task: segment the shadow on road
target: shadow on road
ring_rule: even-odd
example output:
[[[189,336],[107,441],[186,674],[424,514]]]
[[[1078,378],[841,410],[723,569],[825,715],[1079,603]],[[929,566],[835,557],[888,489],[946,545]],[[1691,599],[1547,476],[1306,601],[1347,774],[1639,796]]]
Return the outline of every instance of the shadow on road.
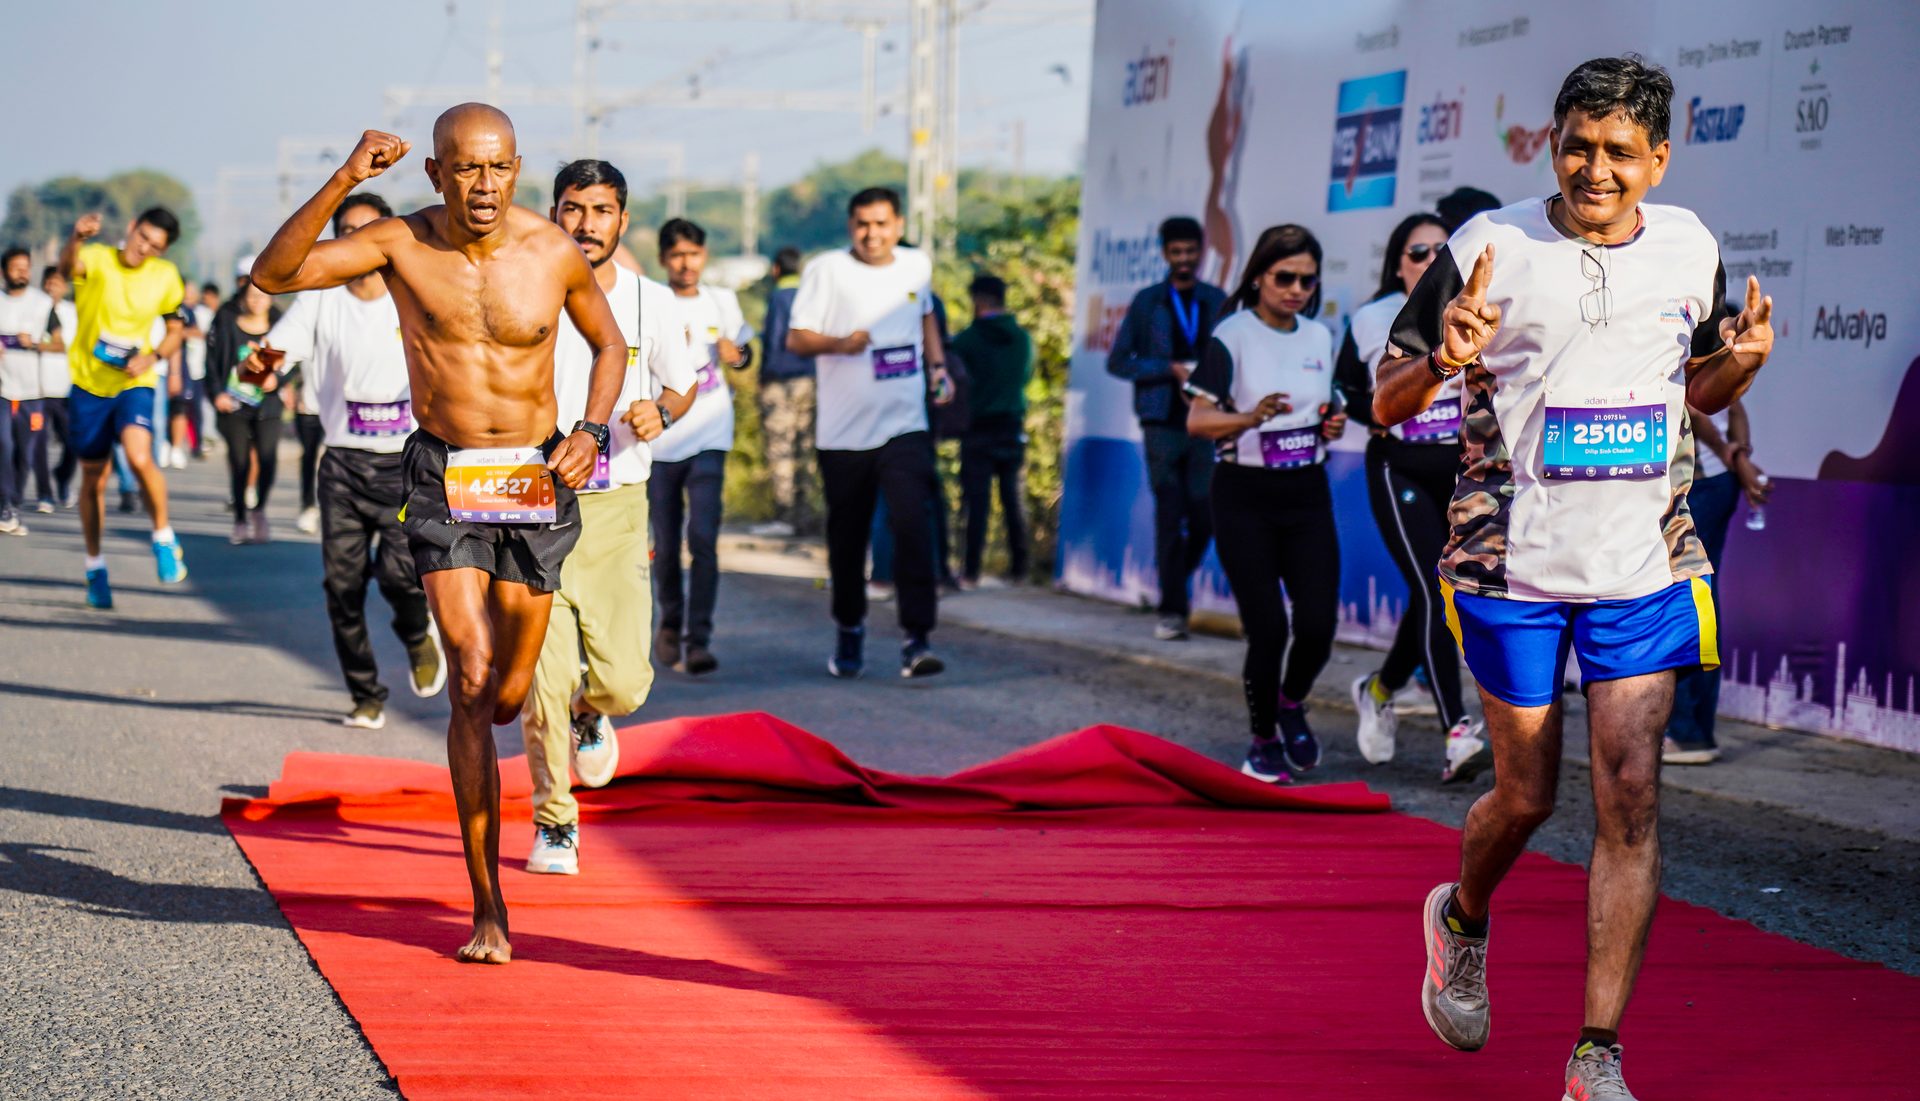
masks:
[[[195,815],[87,797],[37,791],[0,785],[0,810],[16,810],[55,816],[211,834],[226,834],[225,827],[216,815]]]
[[[13,695],[115,706],[136,706],[169,710],[219,713],[262,718],[338,722],[338,713],[332,710],[277,704],[261,700],[168,700],[131,693],[121,694],[101,693],[0,681],[0,696]]]
[[[58,853],[88,854],[88,850],[22,843],[0,843],[0,889],[67,901],[90,913],[140,920],[217,924],[246,924],[280,928],[285,926],[271,898],[254,887],[227,887],[147,882],[133,879],[84,863],[54,855]]]

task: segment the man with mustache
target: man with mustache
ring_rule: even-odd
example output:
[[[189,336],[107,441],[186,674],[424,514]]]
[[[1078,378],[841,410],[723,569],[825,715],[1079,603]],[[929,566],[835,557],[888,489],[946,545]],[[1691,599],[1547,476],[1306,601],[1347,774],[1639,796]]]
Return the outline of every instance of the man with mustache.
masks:
[[[448,758],[474,902],[473,937],[457,954],[461,961],[503,964],[511,959],[506,910],[498,879],[499,779],[492,727],[515,719],[528,694],[563,562],[580,535],[580,512],[574,491],[586,486],[609,439],[609,421],[626,372],[627,343],[580,247],[554,224],[512,204],[520,166],[513,126],[503,111],[469,102],[445,111],[433,127],[434,156],[423,167],[444,204],[367,225],[342,239],[317,239],[353,188],[393,167],[411,146],[394,135],[368,130],[340,170],[279,230],[254,263],[252,281],[274,294],[339,286],[376,271],[384,277],[398,311],[410,380],[411,413],[417,426],[402,455],[407,497],[401,521],[452,668]],[[555,429],[554,352],[562,310],[595,350],[584,417],[565,434]]]
[[[652,440],[689,412],[697,392],[695,364],[682,328],[672,322],[671,294],[664,287],[614,263],[616,249],[628,226],[626,179],[615,166],[600,160],[578,160],[565,166],[555,178],[551,219],[574,240],[610,304],[628,350],[623,385],[615,407],[623,412],[589,482],[580,492],[580,540],[564,564],[523,719],[523,734],[533,786],[535,838],[525,869],[539,874],[577,874],[580,846],[579,811],[569,787],[569,765],[583,787],[601,787],[613,777],[619,749],[609,716],[629,715],[645,702],[653,679],[648,643],[652,615],[648,533]],[[588,399],[595,358],[589,341],[563,319],[554,359],[554,386],[562,425],[572,422]]]

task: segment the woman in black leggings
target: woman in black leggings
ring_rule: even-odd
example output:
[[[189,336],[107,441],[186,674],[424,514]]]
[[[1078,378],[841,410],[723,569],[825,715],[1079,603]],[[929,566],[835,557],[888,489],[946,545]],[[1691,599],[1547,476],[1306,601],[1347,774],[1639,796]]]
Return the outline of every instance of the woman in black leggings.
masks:
[[[1387,431],[1371,425],[1372,376],[1383,359],[1390,332],[1408,296],[1449,236],[1440,217],[1422,213],[1405,218],[1389,237],[1379,290],[1372,302],[1353,313],[1335,375],[1357,417],[1371,426],[1365,462],[1370,506],[1383,540],[1408,586],[1409,602],[1381,668],[1354,681],[1350,690],[1358,713],[1358,751],[1369,763],[1382,764],[1394,757],[1398,719],[1392,697],[1424,665],[1440,723],[1448,729],[1443,783],[1468,779],[1492,763],[1480,723],[1468,716],[1463,706],[1457,647],[1446,625],[1436,569],[1449,535],[1448,511],[1459,467],[1462,390],[1458,379],[1447,384],[1424,414]]]
[[[226,444],[235,522],[231,544],[268,543],[270,536],[265,509],[275,476],[277,450],[284,412],[276,374],[268,374],[260,384],[246,381],[240,368],[263,342],[279,312],[270,296],[248,283],[215,317],[207,340],[206,383],[216,409],[216,425]],[[254,506],[249,508],[246,489],[253,460],[259,464]]]
[[[1216,549],[1238,606],[1248,646],[1243,675],[1253,739],[1241,771],[1266,782],[1283,782],[1318,765],[1321,750],[1306,720],[1304,700],[1331,655],[1338,609],[1339,552],[1329,485],[1324,469],[1325,443],[1340,436],[1346,417],[1332,406],[1333,344],[1330,330],[1310,317],[1318,310],[1321,247],[1311,233],[1296,224],[1266,230],[1252,252],[1243,278],[1188,384],[1190,434],[1218,441],[1211,500]]]

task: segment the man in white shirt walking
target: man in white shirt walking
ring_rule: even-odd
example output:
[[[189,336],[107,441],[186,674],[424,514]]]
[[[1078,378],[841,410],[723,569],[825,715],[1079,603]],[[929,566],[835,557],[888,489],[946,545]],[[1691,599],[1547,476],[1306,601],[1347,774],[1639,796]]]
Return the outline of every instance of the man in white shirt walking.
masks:
[[[786,348],[793,353],[817,357],[816,442],[827,506],[827,540],[837,646],[828,666],[833,677],[854,678],[862,674],[867,603],[865,568],[877,499],[885,497],[895,538],[899,622],[905,635],[900,674],[908,678],[936,675],[945,668],[929,644],[938,613],[932,538],[933,452],[926,412],[928,394],[940,405],[952,400],[953,391],[933,314],[930,258],[920,250],[898,246],[904,227],[899,194],[887,188],[868,188],[849,202],[850,250],[825,253],[807,266],[793,304]]]
[[[53,302],[43,291],[31,285],[32,263],[26,248],[12,247],[0,259],[0,270],[4,270],[4,293],[0,295],[0,534],[24,535],[27,529],[20,515],[24,509],[29,472],[35,467],[35,453],[45,446],[46,436],[38,351],[46,341]]]

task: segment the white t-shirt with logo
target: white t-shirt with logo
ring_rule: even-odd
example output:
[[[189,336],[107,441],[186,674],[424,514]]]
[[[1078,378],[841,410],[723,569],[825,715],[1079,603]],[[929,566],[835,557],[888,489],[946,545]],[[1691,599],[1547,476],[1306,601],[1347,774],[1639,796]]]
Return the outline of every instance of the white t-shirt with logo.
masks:
[[[39,358],[40,386],[44,398],[65,398],[69,396],[72,386],[71,368],[67,352],[63,351],[42,353]],[[63,340],[73,340],[78,329],[76,307],[72,301],[64,299],[53,303],[52,312],[57,320]]]
[[[1266,469],[1293,469],[1323,463],[1327,451],[1321,432],[1325,406],[1332,398],[1334,349],[1331,330],[1319,321],[1297,317],[1290,332],[1273,328],[1249,308],[1235,312],[1215,326],[1211,341],[1186,385],[1189,392],[1207,398],[1225,412],[1248,412],[1269,394],[1285,394],[1292,409],[1219,444],[1217,452],[1219,462]]]
[[[324,428],[326,446],[384,454],[399,454],[415,425],[410,407],[410,382],[397,309],[390,293],[365,301],[343,286],[299,294],[266,336],[266,342],[286,352],[287,363],[302,363],[302,406],[310,401]]]
[[[1395,438],[1410,442],[1457,445],[1463,404],[1463,385],[1460,376],[1444,382],[1429,408],[1406,423],[1393,426],[1387,431]],[[1395,292],[1362,307],[1350,316],[1350,328],[1356,351],[1368,368],[1373,387],[1377,390],[1379,369],[1384,360],[1392,326],[1407,300],[1406,292]]]
[[[680,462],[704,451],[727,451],[732,449],[735,425],[732,392],[719,357],[718,342],[722,337],[744,347],[754,335],[744,320],[736,295],[731,290],[701,285],[693,296],[672,295],[675,312],[672,323],[683,332],[696,368],[699,395],[685,417],[678,420],[650,445],[655,462]]]
[[[923,251],[899,246],[890,265],[869,265],[843,250],[820,255],[806,267],[791,310],[790,327],[839,338],[864,329],[870,336],[869,348],[855,355],[820,355],[815,359],[817,380],[817,446],[823,450],[872,450],[901,435],[928,430],[926,414],[927,385],[922,317],[932,312],[931,261]]]
[[[17,294],[0,293],[0,398],[15,400],[35,400],[44,397],[40,374],[40,353],[31,347],[18,347],[17,344],[38,345],[46,340],[53,301],[43,290],[29,286]],[[12,461],[12,456],[4,456],[0,461]]]
[[[605,295],[628,346],[627,371],[611,417],[606,486],[593,486],[580,492],[594,492],[648,481],[651,465],[651,450],[622,419],[632,402],[655,398],[662,388],[684,393],[694,385],[694,364],[682,329],[674,324],[673,294],[668,287],[616,266],[615,286]],[[558,407],[557,427],[564,432],[584,418],[595,354],[563,309],[555,345],[554,384]]]
[[[1642,203],[1640,229],[1624,243],[1604,247],[1564,235],[1551,223],[1545,199],[1535,198],[1477,216],[1458,229],[1413,292],[1392,329],[1392,345],[1420,357],[1441,343],[1445,308],[1488,243],[1496,248],[1487,302],[1501,308],[1501,323],[1479,362],[1464,371],[1463,467],[1449,511],[1453,530],[1439,570],[1460,591],[1534,601],[1586,602],[1644,597],[1711,570],[1685,504],[1695,467],[1695,443],[1685,408],[1686,363],[1722,347],[1713,317],[1725,288],[1717,241],[1690,210]]]

